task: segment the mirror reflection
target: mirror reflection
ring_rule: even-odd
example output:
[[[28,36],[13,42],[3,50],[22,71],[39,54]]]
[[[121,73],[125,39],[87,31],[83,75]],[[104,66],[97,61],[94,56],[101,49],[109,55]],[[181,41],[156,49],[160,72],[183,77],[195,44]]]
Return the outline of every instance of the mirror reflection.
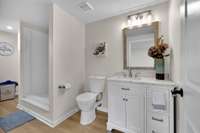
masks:
[[[146,25],[142,27],[140,27],[129,29],[128,28],[124,29],[124,68],[154,68],[154,60],[148,56],[148,50],[151,46],[155,45],[156,41],[158,37],[158,22],[155,22],[151,25]]]

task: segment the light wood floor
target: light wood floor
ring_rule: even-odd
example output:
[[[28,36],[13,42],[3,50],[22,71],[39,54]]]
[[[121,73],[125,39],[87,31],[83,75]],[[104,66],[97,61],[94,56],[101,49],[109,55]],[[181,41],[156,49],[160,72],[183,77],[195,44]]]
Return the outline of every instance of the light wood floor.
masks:
[[[106,128],[107,114],[102,112],[97,112],[97,117],[95,121],[91,125],[87,126],[83,126],[79,124],[80,117],[80,113],[77,113],[68,119],[66,120],[55,128],[51,128],[44,124],[38,120],[36,120],[36,119],[22,126],[15,129],[8,133],[106,133]],[[18,110],[16,108],[17,102],[16,98],[15,100],[6,101],[4,102],[0,102],[0,117],[7,115],[7,114]],[[115,131],[112,132],[115,133],[119,133],[121,132]]]

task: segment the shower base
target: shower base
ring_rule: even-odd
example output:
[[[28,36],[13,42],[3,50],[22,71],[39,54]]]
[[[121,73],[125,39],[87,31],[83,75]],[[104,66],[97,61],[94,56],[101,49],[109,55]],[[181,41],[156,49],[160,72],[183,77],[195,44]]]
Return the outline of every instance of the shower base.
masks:
[[[25,96],[25,97],[21,99],[24,101],[38,107],[39,108],[40,108],[46,111],[49,111],[49,100],[48,96],[42,95],[27,95],[29,96]]]

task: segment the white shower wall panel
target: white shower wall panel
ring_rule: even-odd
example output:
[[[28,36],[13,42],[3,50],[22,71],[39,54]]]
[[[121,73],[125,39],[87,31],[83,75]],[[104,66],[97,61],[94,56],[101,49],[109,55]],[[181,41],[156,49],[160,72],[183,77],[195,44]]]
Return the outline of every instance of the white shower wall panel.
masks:
[[[32,89],[31,84],[31,75],[30,77],[31,71],[31,62],[30,57],[31,49],[29,48],[31,44],[31,30],[27,28],[24,27],[22,31],[23,31],[22,34],[23,37],[22,42],[23,46],[22,44],[22,53],[21,58],[22,56],[22,62],[23,64],[21,65],[22,69],[21,71],[23,72],[23,88],[26,88],[24,89],[23,89],[24,95],[26,95],[30,94]]]
[[[24,50],[25,56],[23,57],[25,57],[24,61],[25,65],[24,64],[25,74],[24,72],[25,79],[24,77],[25,83],[24,81],[25,90],[24,90],[27,95],[32,94],[40,94],[40,93],[44,94],[48,94],[48,33],[44,32],[44,31],[28,27],[24,27],[23,29],[24,33],[25,45],[25,52]]]
[[[48,92],[48,35],[49,34],[38,31],[32,31],[32,39],[33,45],[31,45],[31,49],[32,53],[31,57],[32,63],[32,82],[32,86],[31,84],[34,94],[38,94],[43,93],[47,94]]]

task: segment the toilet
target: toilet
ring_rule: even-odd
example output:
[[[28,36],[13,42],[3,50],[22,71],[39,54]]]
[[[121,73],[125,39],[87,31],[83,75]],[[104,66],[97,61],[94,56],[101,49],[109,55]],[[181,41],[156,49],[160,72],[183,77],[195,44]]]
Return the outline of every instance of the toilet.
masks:
[[[81,111],[81,115],[80,122],[82,125],[87,125],[91,123],[95,120],[96,116],[96,114],[95,110],[98,105],[98,101],[100,101],[102,99],[103,91],[105,87],[105,76],[90,76],[89,79],[89,92],[85,92],[81,94],[76,97],[76,100]]]

